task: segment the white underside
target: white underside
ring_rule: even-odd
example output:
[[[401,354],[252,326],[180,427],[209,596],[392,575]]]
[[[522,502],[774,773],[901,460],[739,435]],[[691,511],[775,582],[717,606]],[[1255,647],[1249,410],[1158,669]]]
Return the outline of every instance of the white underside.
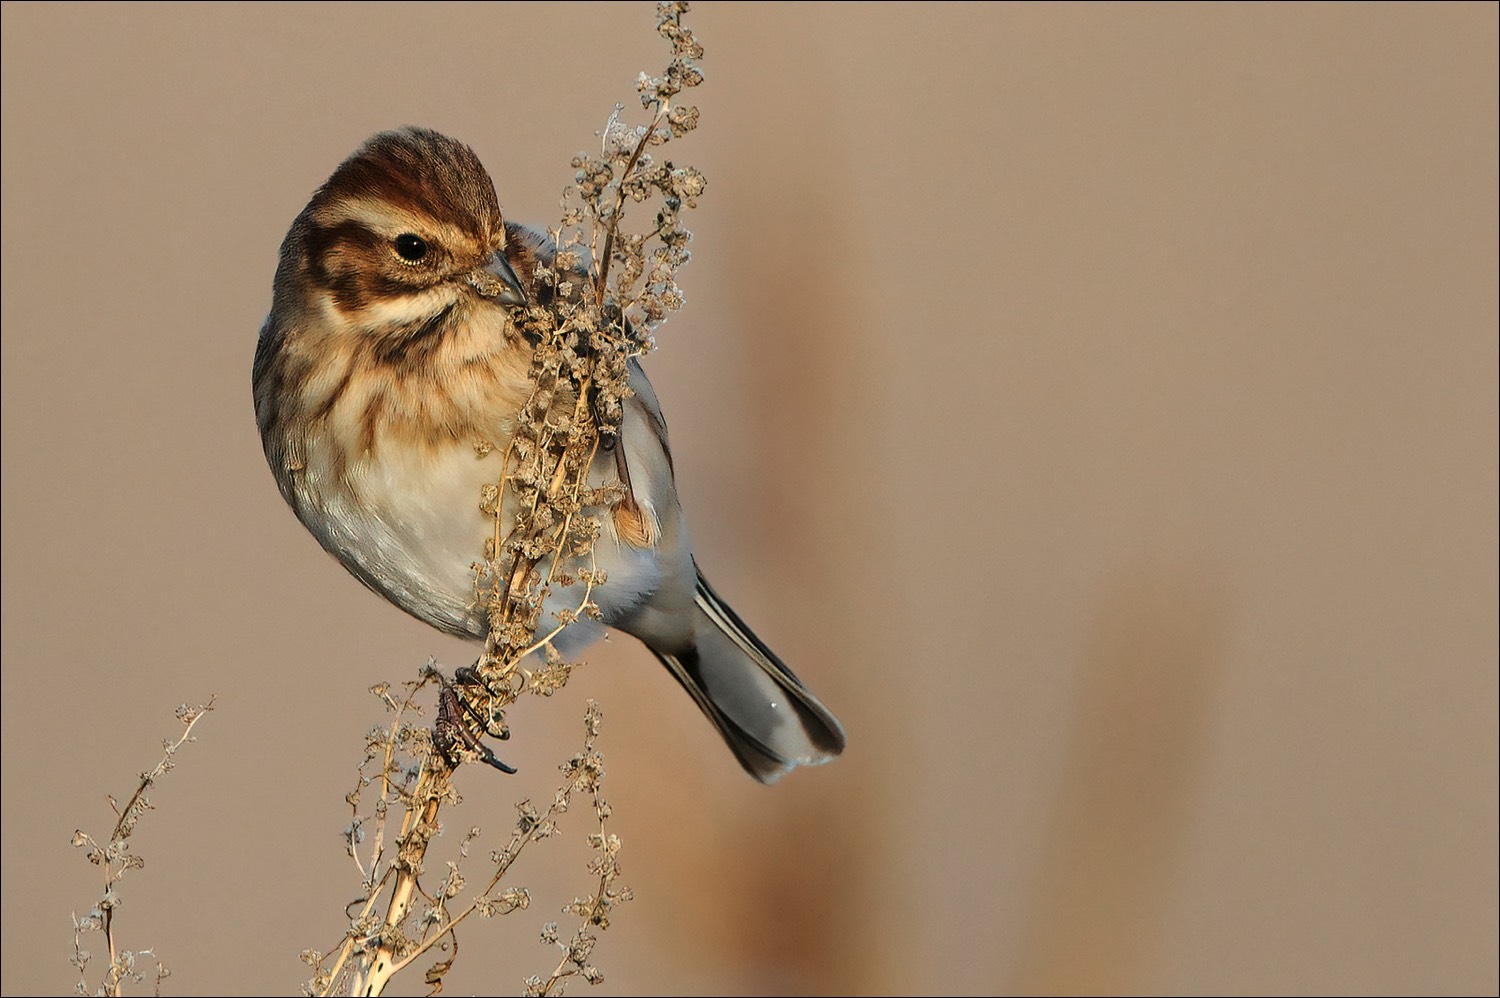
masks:
[[[364,460],[349,468],[341,484],[331,482],[331,464],[318,460],[313,442],[306,471],[296,484],[298,514],[322,544],[366,583],[415,616],[445,630],[481,639],[487,630],[476,582],[476,565],[483,561],[486,540],[493,536],[493,518],[480,508],[483,487],[498,483],[503,455],[496,449],[482,457],[471,447],[454,446],[435,451],[383,446],[377,460]],[[604,529],[592,555],[592,566],[607,572],[607,584],[595,587],[590,597],[600,608],[606,621],[617,620],[658,587],[662,579],[655,552],[621,544],[609,516],[602,516]],[[582,618],[553,639],[559,651],[568,656],[599,637],[604,626],[597,621]],[[585,589],[581,584],[563,590],[555,587],[537,634],[540,638],[558,626],[557,610],[577,610]],[[564,566],[573,573],[581,566],[576,563]]]

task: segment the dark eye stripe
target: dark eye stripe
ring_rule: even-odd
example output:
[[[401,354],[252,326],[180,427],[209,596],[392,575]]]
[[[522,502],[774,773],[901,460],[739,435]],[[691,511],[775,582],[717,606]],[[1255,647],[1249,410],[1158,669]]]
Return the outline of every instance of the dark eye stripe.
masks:
[[[398,297],[430,284],[440,276],[433,268],[440,265],[438,249],[415,233],[403,233],[395,239],[378,234],[359,221],[344,220],[331,225],[308,227],[303,242],[309,282],[313,286],[331,292],[336,303],[343,309],[359,309],[382,297]],[[416,260],[401,256],[405,266],[421,262],[423,267],[393,267],[392,250],[399,254],[404,247],[409,253],[415,250],[406,237],[421,243],[422,253]]]
[[[336,280],[342,277],[347,281],[347,274],[334,275],[331,265],[338,257],[346,253],[367,254],[375,251],[382,240],[362,224],[354,221],[344,221],[331,226],[311,226],[306,234],[305,247],[309,278],[316,287],[331,288]],[[335,253],[335,247],[342,247],[345,253]]]

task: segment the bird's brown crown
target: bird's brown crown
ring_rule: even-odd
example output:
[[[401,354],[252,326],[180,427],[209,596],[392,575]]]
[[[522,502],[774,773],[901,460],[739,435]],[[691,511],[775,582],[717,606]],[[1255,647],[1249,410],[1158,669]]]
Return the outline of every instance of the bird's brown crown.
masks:
[[[373,135],[338,168],[309,203],[309,211],[316,215],[334,203],[354,201],[380,201],[400,211],[427,218],[440,225],[450,225],[483,243],[502,228],[501,212],[492,181],[475,153],[467,145],[429,129],[410,126]]]

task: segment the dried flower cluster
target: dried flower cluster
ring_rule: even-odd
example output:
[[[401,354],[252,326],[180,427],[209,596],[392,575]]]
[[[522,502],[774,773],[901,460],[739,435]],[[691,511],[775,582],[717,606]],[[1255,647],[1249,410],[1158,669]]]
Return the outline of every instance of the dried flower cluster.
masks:
[[[391,721],[370,731],[356,787],[347,797],[354,816],[345,833],[346,851],[360,869],[364,903],[352,912],[342,943],[329,953],[306,949],[301,957],[315,972],[303,988],[305,994],[379,994],[391,977],[439,949],[446,955],[426,968],[425,982],[437,991],[458,954],[457,928],[475,915],[484,920],[530,907],[530,890],[504,883],[528,844],[559,835],[558,820],[580,794],[587,798],[596,815],[599,831],[588,838],[594,854],[588,869],[598,878],[595,891],[564,908],[580,916],[580,925],[550,978],[529,978],[525,986],[539,994],[558,994],[564,981],[576,975],[597,983],[603,976],[586,960],[594,942],[593,929],[606,927],[612,904],[629,898],[628,888],[617,887],[619,840],[605,828],[611,810],[602,795],[603,760],[595,745],[603,718],[596,705],[589,702],[582,750],[560,767],[564,779],[544,808],[525,800],[517,804],[517,821],[503,845],[490,851],[484,876],[475,888],[465,870],[482,830],[474,826],[461,838],[454,858],[443,863],[441,880],[428,888],[421,884],[428,845],[443,830],[437,820],[441,806],[461,802],[448,774],[436,775],[430,761],[443,758],[432,730],[417,721],[416,694],[428,685],[448,682],[430,663],[400,699],[383,683],[371,688],[391,713]],[[555,924],[543,931],[545,941],[557,941]],[[397,816],[401,824],[392,836],[391,821]]]
[[[564,625],[582,616],[598,616],[591,589],[608,581],[591,566],[589,554],[601,528],[599,513],[622,502],[620,487],[588,488],[587,474],[600,450],[614,447],[629,389],[627,361],[652,349],[654,329],[685,302],[675,274],[690,259],[681,214],[704,191],[704,177],[695,169],[655,160],[647,151],[691,130],[698,122],[698,109],[673,103],[680,91],[702,81],[695,63],[704,50],[681,22],[687,3],[659,3],[658,30],[672,45],[672,58],[662,77],[641,76],[636,86],[653,119],[647,125],[625,126],[618,105],[603,131],[600,154],[574,157],[575,179],[562,195],[562,224],[548,230],[553,241],[554,261],[539,263],[534,275],[538,299],[516,317],[519,329],[534,343],[531,392],[505,458],[505,476],[482,496],[482,507],[494,518],[494,531],[475,576],[491,627],[479,670],[496,699],[506,702],[513,672],[530,652],[542,650],[551,669],[547,682],[565,675],[549,642]],[[547,597],[582,582],[578,603],[556,613],[556,625],[539,641]],[[623,226],[627,203],[640,203],[660,197],[653,222],[634,233]]]
[[[144,859],[130,851],[130,839],[139,821],[152,806],[148,796],[158,780],[175,767],[175,755],[184,744],[195,740],[192,733],[197,722],[213,708],[214,698],[195,706],[184,704],[177,708],[176,715],[185,728],[176,740],[168,739],[163,742],[164,755],[153,769],[141,774],[140,784],[122,809],[112,796],[109,801],[119,817],[104,846],[82,830],[75,831],[72,841],[75,847],[86,849],[88,860],[104,872],[104,888],[99,900],[86,915],[74,917],[74,953],[71,961],[80,974],[74,990],[76,994],[111,996],[120,995],[126,982],[140,983],[146,979],[148,964],[158,993],[162,982],[170,973],[151,949],[131,950],[119,948],[116,937],[115,916],[122,903],[117,887],[127,872],[144,866]],[[95,985],[90,986],[89,971],[92,955],[83,946],[83,935],[95,931],[103,933],[109,954],[109,963]]]

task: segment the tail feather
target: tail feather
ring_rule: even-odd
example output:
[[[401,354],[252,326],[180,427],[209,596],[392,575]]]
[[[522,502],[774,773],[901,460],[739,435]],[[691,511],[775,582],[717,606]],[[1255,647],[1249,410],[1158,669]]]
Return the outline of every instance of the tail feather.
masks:
[[[653,650],[717,728],[746,771],[763,783],[773,783],[797,765],[818,765],[829,761],[841,753],[847,740],[838,720],[712,590],[700,574],[695,595],[695,644],[690,648],[669,653]]]

